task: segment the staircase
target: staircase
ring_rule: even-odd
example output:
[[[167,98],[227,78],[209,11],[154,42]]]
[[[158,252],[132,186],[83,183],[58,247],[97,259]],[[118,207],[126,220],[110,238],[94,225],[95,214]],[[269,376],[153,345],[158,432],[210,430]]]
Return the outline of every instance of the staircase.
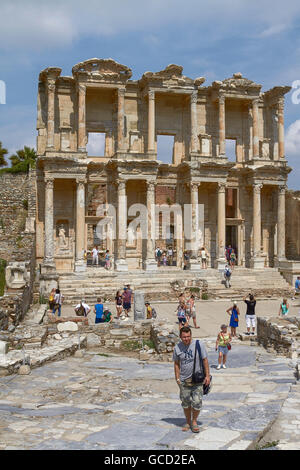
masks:
[[[252,292],[258,298],[267,298],[290,297],[293,291],[291,287],[275,268],[266,268],[262,270],[255,270],[236,267],[231,278],[231,288],[226,289],[223,273],[213,269],[202,270],[198,272],[185,271],[161,267],[157,272],[151,273],[138,270],[125,273],[109,272],[101,268],[88,267],[85,273],[77,273],[61,274],[59,280],[59,286],[65,298],[64,302],[68,304],[74,304],[83,299],[92,304],[96,302],[97,296],[113,302],[117,290],[123,290],[124,285],[130,284],[132,290],[142,290],[145,294],[145,300],[167,300],[171,301],[177,300],[179,293],[186,288],[192,287],[197,299],[204,292],[208,294],[208,299],[238,299]],[[177,289],[173,288],[175,282]]]

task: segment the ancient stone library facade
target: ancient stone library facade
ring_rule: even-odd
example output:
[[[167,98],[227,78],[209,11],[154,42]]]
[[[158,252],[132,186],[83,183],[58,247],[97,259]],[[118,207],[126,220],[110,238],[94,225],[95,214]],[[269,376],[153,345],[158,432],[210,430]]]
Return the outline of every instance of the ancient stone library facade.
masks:
[[[284,148],[284,97],[291,87],[277,86],[263,93],[260,85],[236,73],[231,77],[204,87],[205,78],[191,79],[183,75],[182,66],[170,65],[160,72],[147,72],[138,80],[131,80],[132,70],[110,59],[91,59],[75,65],[72,70],[72,76],[61,76],[61,68],[50,67],[40,72],[38,93],[37,144],[38,161],[37,168],[36,257],[43,274],[84,271],[87,263],[86,255],[96,244],[104,253],[108,248],[112,256],[113,270],[128,271],[135,269],[156,270],[155,248],[172,246],[174,253],[174,269],[182,269],[183,253],[188,247],[183,220],[183,212],[171,212],[169,233],[167,239],[163,236],[160,226],[161,217],[150,210],[153,204],[191,206],[191,227],[197,227],[199,215],[195,209],[199,203],[204,209],[198,248],[191,251],[191,269],[200,270],[199,250],[203,244],[208,252],[209,267],[220,268],[225,264],[225,246],[230,244],[236,249],[238,266],[257,268],[283,266],[290,260],[300,259],[299,214],[299,195],[287,191],[288,168]],[[115,240],[109,231],[103,240],[98,237],[97,224],[109,213],[98,209],[103,203],[115,207],[116,221]],[[136,214],[129,210],[135,204],[142,204],[148,208],[146,240],[142,239],[140,231],[131,234],[129,227]],[[157,140],[160,135],[172,136],[174,141],[172,161],[165,163],[157,159]],[[89,139],[100,133],[105,141],[102,155],[91,155],[87,150]],[[235,146],[235,161],[229,159],[226,151],[229,139]]]

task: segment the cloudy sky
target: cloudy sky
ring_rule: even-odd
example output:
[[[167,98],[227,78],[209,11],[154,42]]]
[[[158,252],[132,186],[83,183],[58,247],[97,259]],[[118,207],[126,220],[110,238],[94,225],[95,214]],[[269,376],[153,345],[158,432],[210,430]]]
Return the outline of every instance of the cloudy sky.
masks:
[[[276,0],[184,0],[84,0],[0,0],[0,84],[6,84],[6,104],[0,104],[0,140],[10,153],[26,145],[35,146],[35,139],[37,83],[39,72],[47,66],[61,66],[63,75],[71,75],[72,65],[92,57],[111,58],[132,68],[134,79],[138,79],[146,71],[159,71],[172,62],[184,66],[184,74],[192,78],[204,76],[208,86],[214,79],[222,80],[238,72],[262,85],[264,91],[276,85],[287,85],[296,87],[286,96],[285,120],[286,138],[286,154],[293,171],[289,177],[289,188],[300,189],[300,9],[299,0],[288,0],[284,2]]]

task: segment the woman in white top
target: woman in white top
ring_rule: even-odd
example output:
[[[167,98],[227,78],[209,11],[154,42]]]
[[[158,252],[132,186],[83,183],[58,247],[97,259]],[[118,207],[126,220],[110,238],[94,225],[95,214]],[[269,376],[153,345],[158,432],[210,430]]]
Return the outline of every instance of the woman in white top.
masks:
[[[202,265],[202,269],[207,269],[207,253],[205,248],[204,245],[201,249],[201,257]]]

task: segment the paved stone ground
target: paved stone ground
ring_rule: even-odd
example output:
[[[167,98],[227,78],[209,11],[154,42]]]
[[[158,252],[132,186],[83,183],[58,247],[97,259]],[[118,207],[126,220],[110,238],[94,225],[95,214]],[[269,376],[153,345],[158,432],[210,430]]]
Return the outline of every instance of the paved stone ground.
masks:
[[[200,329],[193,329],[193,335],[195,338],[200,337],[207,337],[217,335],[219,328],[222,323],[229,323],[230,317],[225,311],[233,305],[227,301],[197,301],[196,305],[197,323]],[[164,302],[154,302],[150,304],[155,306],[158,316],[158,320],[166,320],[167,322],[176,324],[177,320],[175,311],[178,303]],[[268,318],[278,315],[279,307],[282,299],[277,299],[273,300],[257,300],[256,315]],[[245,312],[246,314],[246,305],[242,300],[237,303],[240,309],[240,323],[236,333],[242,333],[246,331]],[[289,301],[290,307],[290,316],[297,316],[300,311],[300,300]],[[74,309],[69,305],[62,306],[62,316],[74,316]],[[95,314],[91,311],[88,316],[90,324],[94,324]],[[107,303],[114,316],[116,311],[114,304]],[[131,311],[131,318],[133,318],[133,311]],[[92,304],[90,309],[94,310]],[[193,328],[193,321],[191,325]]]
[[[294,435],[293,442],[300,432],[299,415],[291,412],[298,403],[289,391],[295,381],[294,370],[290,360],[283,357],[276,357],[268,353],[264,349],[235,342],[228,358],[228,369],[216,371],[217,355],[214,349],[215,337],[204,339],[209,352],[209,361],[214,383],[212,392],[203,400],[203,407],[199,419],[201,430],[199,434],[180,431],[184,421],[178,395],[178,388],[174,380],[173,363],[144,363],[132,358],[108,355],[103,352],[87,351],[83,358],[68,358],[33,370],[29,376],[9,376],[0,379],[0,449],[104,449],[108,450],[147,449],[162,450],[175,449],[241,449],[254,448],[257,441],[277,417],[283,402],[288,418],[285,430],[280,438],[289,439],[287,432]]]

